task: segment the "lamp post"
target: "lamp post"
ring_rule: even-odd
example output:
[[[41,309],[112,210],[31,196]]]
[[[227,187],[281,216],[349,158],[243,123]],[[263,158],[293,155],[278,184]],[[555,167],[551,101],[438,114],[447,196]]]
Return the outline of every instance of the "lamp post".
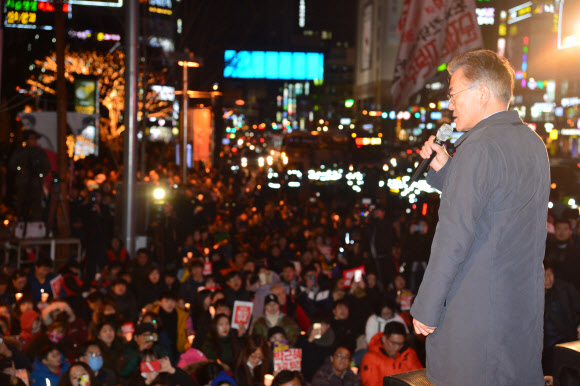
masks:
[[[183,79],[182,110],[183,108],[182,117],[182,133],[183,137],[182,154],[182,183],[185,184],[187,180],[187,124],[188,96],[188,75],[187,71],[189,67],[199,67],[200,63],[195,61],[189,60],[184,60],[182,61],[178,61],[179,66],[183,67]]]

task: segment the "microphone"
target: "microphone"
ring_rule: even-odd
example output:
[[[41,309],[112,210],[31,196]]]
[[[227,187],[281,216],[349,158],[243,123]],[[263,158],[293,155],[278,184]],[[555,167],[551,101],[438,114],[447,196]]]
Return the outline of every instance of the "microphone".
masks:
[[[443,124],[438,131],[436,135],[435,143],[439,145],[443,145],[443,143],[449,139],[453,131],[452,125],[447,124]],[[421,177],[423,173],[430,164],[437,154],[434,150],[431,155],[429,159],[424,159],[418,167],[413,175],[410,180],[411,183],[417,181]]]

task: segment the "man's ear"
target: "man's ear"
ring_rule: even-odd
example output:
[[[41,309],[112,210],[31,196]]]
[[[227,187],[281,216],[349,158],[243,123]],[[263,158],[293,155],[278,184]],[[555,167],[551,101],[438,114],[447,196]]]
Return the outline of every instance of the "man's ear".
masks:
[[[480,94],[480,105],[484,105],[488,103],[491,98],[491,92],[490,88],[486,85],[482,85],[478,87],[478,90]]]

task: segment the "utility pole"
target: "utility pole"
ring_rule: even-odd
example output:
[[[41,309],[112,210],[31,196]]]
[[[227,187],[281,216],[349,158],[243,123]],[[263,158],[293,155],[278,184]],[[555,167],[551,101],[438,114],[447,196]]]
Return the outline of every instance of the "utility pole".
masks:
[[[138,6],[138,0],[126,0],[126,13],[125,68],[125,105],[124,124],[125,122],[124,152],[123,211],[124,209],[123,222],[123,235],[126,247],[131,257],[135,255],[135,191],[137,159],[136,155],[137,139],[136,133],[137,129],[137,104],[138,50],[137,16]]]
[[[183,81],[182,107],[183,111],[182,114],[182,138],[183,136],[182,155],[181,161],[182,163],[182,184],[187,186],[187,149],[188,115],[188,67],[185,63],[183,66],[183,76],[182,83]],[[193,165],[193,158],[192,163]]]
[[[67,96],[65,73],[65,15],[63,11],[64,0],[55,0],[55,31],[56,47],[57,85],[56,89],[57,101],[57,127],[58,177],[58,181],[62,203],[61,208],[62,212],[61,215],[65,222],[64,226],[58,228],[61,235],[67,235],[70,233],[69,224],[67,223],[68,215],[68,191],[67,187],[68,157],[66,142]],[[54,187],[52,194],[57,194]],[[62,222],[57,221],[57,224],[62,224]],[[58,211],[55,216],[59,217]]]

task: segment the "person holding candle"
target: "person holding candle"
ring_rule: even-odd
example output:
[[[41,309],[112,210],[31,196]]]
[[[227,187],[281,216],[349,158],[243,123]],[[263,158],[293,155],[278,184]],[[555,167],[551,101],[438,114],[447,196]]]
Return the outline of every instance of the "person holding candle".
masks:
[[[53,261],[47,257],[43,257],[38,259],[31,273],[28,277],[28,282],[30,283],[32,295],[35,302],[47,301],[49,299],[42,300],[42,293],[46,293],[50,296],[53,296],[52,290],[50,282],[56,275],[52,272],[53,266]]]

